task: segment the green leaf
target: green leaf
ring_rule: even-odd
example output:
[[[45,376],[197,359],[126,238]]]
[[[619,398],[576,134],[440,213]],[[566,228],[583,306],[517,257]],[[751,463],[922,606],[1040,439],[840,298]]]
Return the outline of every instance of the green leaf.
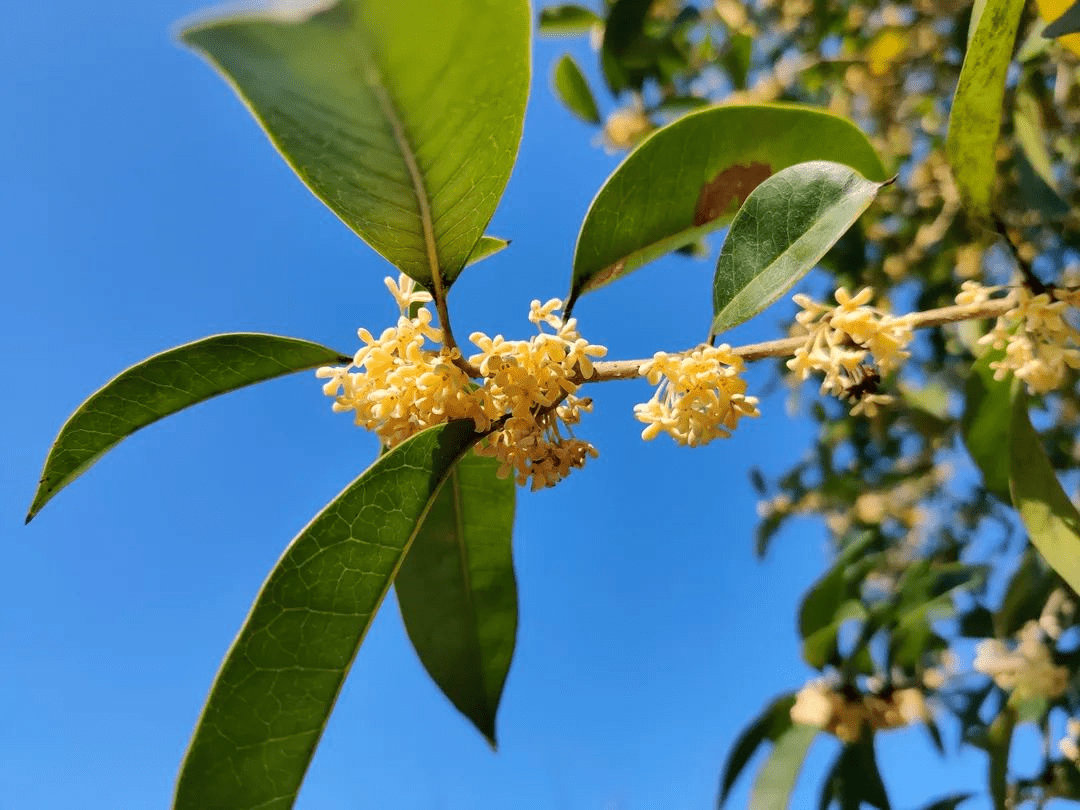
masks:
[[[1049,38],[1059,38],[1066,35],[1080,32],[1080,0],[1076,1],[1057,18],[1043,29],[1043,36]]]
[[[794,724],[778,738],[768,759],[758,773],[751,792],[749,810],[786,810],[789,804],[789,799],[809,748],[819,731],[816,727]]]
[[[552,79],[555,92],[564,105],[577,117],[588,123],[599,124],[601,117],[593,94],[583,73],[571,55],[565,53],[555,66]]]
[[[934,801],[922,808],[922,810],[955,810],[961,804],[973,796],[973,794],[967,793],[960,793],[939,799]]]
[[[812,269],[869,206],[885,183],[868,181],[848,166],[822,161],[814,161],[789,167],[774,175],[755,188],[734,218],[719,256],[713,287],[714,317],[711,334],[717,335],[752,317],[774,302],[799,279]]]
[[[987,634],[1003,638],[1015,635],[1027,622],[1038,619],[1052,590],[1057,584],[1056,579],[1049,570],[1043,559],[1034,548],[1029,546],[1022,555],[1018,564],[1009,581],[994,621],[996,633]]]
[[[961,422],[962,435],[969,454],[982,473],[984,488],[1006,502],[1011,503],[1008,485],[1009,466],[1008,435],[1011,410],[1010,379],[994,380],[995,371],[989,365],[1004,358],[1004,350],[990,350],[975,362],[965,384],[965,404]]]
[[[876,540],[874,534],[868,533],[844,549],[829,570],[808,591],[801,604],[798,619],[800,636],[803,640],[803,657],[810,666],[820,669],[837,653],[837,636],[842,625],[849,620],[866,618],[866,611],[858,596],[865,573],[876,563],[875,559],[865,557],[866,553]]]
[[[467,261],[466,266],[470,266],[498,253],[505,249],[511,244],[510,240],[502,239],[502,238],[486,235],[481,237],[480,241],[475,246]]]
[[[50,450],[26,520],[30,521],[53,496],[85,471],[110,449],[132,433],[162,418],[217,395],[287,374],[325,365],[350,362],[351,358],[321,345],[293,338],[253,333],[235,333],[212,336],[162,352],[124,371],[88,398],[63,425]]]
[[[406,630],[427,672],[450,700],[495,747],[495,721],[501,693],[512,660],[517,623],[517,596],[511,546],[516,488],[512,477],[498,478],[499,460],[469,453],[455,466],[431,508],[394,582]]]
[[[968,46],[951,110],[947,138],[947,149],[953,174],[961,196],[971,215],[978,219],[988,219],[991,213],[991,199],[996,167],[996,146],[999,134],[1007,69],[1010,62],[1024,0],[987,0]]]
[[[539,30],[541,34],[552,36],[574,36],[588,33],[594,25],[603,25],[603,20],[592,11],[579,5],[568,4],[545,8],[540,12],[539,21]]]
[[[569,306],[584,292],[593,291],[684,245],[688,245],[725,225],[757,184],[779,170],[809,160],[830,160],[852,166],[868,178],[885,180],[885,170],[866,136],[851,122],[820,110],[790,105],[717,106],[691,113],[656,131],[635,149],[605,182],[586,214],[577,242]]]
[[[733,745],[723,769],[718,807],[723,805],[740,774],[761,745],[767,741],[775,742],[783,734],[793,726],[790,711],[795,702],[795,694],[789,693],[778,697],[743,731]]]
[[[1016,95],[1013,118],[1015,137],[1033,169],[1044,182],[1053,189],[1055,181],[1052,165],[1053,160],[1046,143],[1046,132],[1038,102],[1032,93],[1021,89]]]
[[[529,80],[529,12],[526,0],[461,0],[457,2],[332,0],[306,15],[272,10],[239,14],[191,26],[182,33],[183,40],[204,55],[231,83],[286,160],[311,190],[363,239],[399,269],[432,290],[451,283],[462,270],[493,213],[510,174],[520,140]]]
[[[1032,426],[1027,411],[1027,396],[1020,382],[1015,382],[1009,446],[1010,470],[1010,488],[1014,505],[1018,511],[1032,543],[1050,565],[1074,591],[1080,591],[1080,514],[1063,489],[1042,446],[1040,438]]]
[[[608,12],[602,47],[602,67],[611,91],[616,94],[629,89],[640,90],[646,77],[659,69],[656,62],[660,42],[648,36],[645,29],[652,0],[614,0]]]
[[[348,670],[433,500],[452,468],[477,439],[471,421],[458,421],[423,431],[383,455],[320,512],[289,545],[262,588],[221,667],[196,728],[178,778],[173,810],[285,810],[291,808]]]
[[[840,800],[841,807],[861,807],[864,803],[883,810],[891,810],[886,790],[877,764],[872,732],[864,730],[863,735],[859,741],[844,746],[839,756],[833,777],[836,781],[834,785],[834,793]]]
[[[1008,797],[1008,763],[1013,734],[1016,724],[1016,713],[1011,707],[1005,707],[990,725],[986,742],[986,749],[988,753],[988,786],[993,802],[994,810],[1009,810],[1010,804]]]

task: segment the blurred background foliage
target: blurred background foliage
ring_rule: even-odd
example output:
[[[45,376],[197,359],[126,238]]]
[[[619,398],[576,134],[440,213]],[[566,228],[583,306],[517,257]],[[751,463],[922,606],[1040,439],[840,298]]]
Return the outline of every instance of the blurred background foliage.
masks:
[[[1053,798],[1080,800],[1080,622],[1076,595],[1033,550],[1011,506],[1001,425],[1009,408],[1008,382],[995,382],[975,343],[990,324],[970,322],[919,334],[906,369],[882,385],[899,400],[870,419],[849,416],[847,407],[788,380],[781,362],[775,376],[789,386],[792,407],[814,419],[818,436],[799,464],[773,480],[750,471],[761,500],[756,548],[764,556],[779,529],[798,515],[819,519],[828,527],[835,561],[805,596],[798,618],[805,661],[822,676],[779,697],[733,741],[721,780],[720,803],[759,747],[770,748],[750,795],[753,810],[783,807],[814,736],[831,733],[843,743],[829,771],[820,775],[822,808],[890,807],[875,757],[875,735],[918,724],[943,756],[960,745],[986,751],[986,792],[996,809],[1046,805]],[[1041,0],[1024,8],[1007,80],[991,227],[966,218],[945,151],[950,108],[978,4],[939,0],[881,3],[832,0],[716,0],[713,4],[658,0],[617,0],[603,4],[547,6],[540,11],[541,34],[589,38],[597,63],[581,66],[569,53],[551,67],[554,90],[572,114],[596,126],[604,149],[629,151],[652,131],[686,113],[710,105],[781,102],[811,105],[851,119],[869,135],[896,180],[824,260],[814,282],[823,296],[840,287],[872,286],[885,306],[899,312],[951,305],[965,279],[1005,285],[1019,272],[1062,287],[1080,284],[1080,195],[1074,170],[1080,156],[1080,33],[1047,40],[1042,29],[1066,10],[1068,2]],[[1034,420],[1054,467],[1075,500],[1080,405],[1075,371],[1058,391],[1033,401]],[[1041,765],[1021,772],[1008,764],[1014,728],[1032,722],[1042,734]],[[955,808],[972,797],[962,794],[926,798],[925,810]],[[704,245],[689,245],[680,251],[692,257],[708,253]]]

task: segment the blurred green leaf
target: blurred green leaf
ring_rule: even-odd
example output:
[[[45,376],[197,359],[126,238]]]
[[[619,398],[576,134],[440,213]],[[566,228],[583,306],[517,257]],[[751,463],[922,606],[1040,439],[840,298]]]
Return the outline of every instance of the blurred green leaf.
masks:
[[[869,181],[847,166],[822,160],[791,166],[770,177],[753,190],[733,220],[719,257],[713,287],[714,318],[710,335],[717,335],[749,319],[770,305],[819,262],[829,249],[872,203],[883,184]]]
[[[767,741],[776,742],[780,736],[793,726],[790,711],[795,702],[795,694],[789,693],[778,697],[746,728],[732,746],[723,770],[718,806],[722,807],[739,776],[759,747]]]
[[[850,808],[857,810],[865,804],[884,810],[890,810],[890,805],[877,763],[872,733],[866,730],[858,742],[844,744],[826,780],[831,796],[829,801],[823,800],[820,806],[825,809],[835,799],[843,810]]]
[[[809,726],[795,724],[782,733],[777,739],[769,756],[757,775],[751,791],[748,810],[784,810],[788,808],[791,794],[808,751],[819,730]]]
[[[614,0],[609,9],[604,31],[602,50],[602,65],[606,79],[612,92],[617,94],[628,89],[640,90],[648,73],[657,71],[656,60],[660,42],[647,35],[645,25],[653,0]]]
[[[510,245],[510,241],[502,238],[484,235],[476,245],[467,260],[466,266],[472,265],[500,252]]]
[[[971,798],[973,794],[967,793],[961,793],[942,798],[932,802],[921,809],[924,810],[955,810],[961,804]]]
[[[501,694],[513,655],[517,623],[517,595],[511,547],[516,488],[512,477],[498,478],[499,460],[468,453],[457,463],[433,503],[395,579],[399,605],[408,635],[426,670],[447,697],[495,747],[496,743],[495,722]]]
[[[1010,803],[1008,799],[1008,763],[1013,734],[1016,724],[1016,714],[1010,707],[1004,707],[989,727],[986,742],[986,749],[988,753],[988,786],[995,810],[1010,810]]]
[[[1007,69],[1011,59],[1024,0],[987,0],[969,42],[950,114],[947,138],[947,147],[952,171],[962,198],[971,215],[978,219],[988,219],[991,213],[991,197],[996,171],[996,149],[1000,127]]]
[[[754,188],[775,172],[803,161],[830,160],[849,165],[872,179],[885,179],[885,170],[866,136],[851,122],[817,109],[786,105],[717,106],[689,114],[657,131],[634,150],[606,181],[586,213],[575,251],[573,278],[568,307],[582,294],[599,288],[684,245],[690,244],[727,223]]]
[[[745,34],[735,33],[729,35],[726,47],[723,54],[722,63],[734,87],[738,90],[745,90],[747,86],[747,81],[752,62],[753,39]]]
[[[291,808],[348,670],[432,502],[453,466],[477,440],[472,421],[458,421],[423,431],[383,455],[319,513],[288,546],[259,593],[214,682],[183,763],[177,784],[173,810],[285,810]]]
[[[837,635],[845,621],[867,618],[866,609],[858,598],[863,578],[876,561],[865,557],[867,551],[877,539],[874,534],[868,533],[844,549],[830,569],[808,590],[801,603],[798,618],[799,635],[803,640],[803,658],[811,666],[821,670],[837,653]]]
[[[961,421],[963,439],[970,455],[982,473],[984,488],[1007,503],[1011,503],[1008,486],[1009,463],[1008,446],[1008,434],[1011,415],[1011,380],[994,380],[995,371],[989,365],[1000,360],[1005,356],[1003,350],[990,350],[974,363],[965,385],[965,405]]]
[[[1021,383],[1014,382],[1013,404],[1009,446],[1010,468],[1010,488],[1014,502],[1032,543],[1050,565],[1074,591],[1080,592],[1080,514],[1063,489],[1042,446],[1041,440],[1032,426],[1027,412],[1028,400]]]
[[[1046,134],[1038,102],[1032,94],[1025,90],[1018,90],[1014,103],[1013,120],[1015,137],[1032,167],[1050,188],[1055,184],[1052,165],[1053,160],[1046,144]]]
[[[553,36],[574,36],[588,33],[594,25],[603,25],[603,20],[592,11],[579,5],[569,4],[546,7],[540,12],[539,21],[539,32],[544,35]]]
[[[448,4],[409,0],[385,3],[339,0],[302,15],[278,10],[255,11],[196,24],[183,31],[183,40],[201,53],[229,80],[281,153],[315,195],[381,255],[429,289],[437,273],[447,287],[462,270],[493,213],[513,167],[520,139],[529,82],[529,12],[526,0],[462,0]]]
[[[1043,559],[1033,547],[1028,547],[1021,556],[1019,563],[1009,580],[1001,605],[996,614],[994,623],[997,637],[1004,638],[1015,635],[1027,622],[1038,619],[1055,584],[1054,578],[1050,573]]]
[[[26,520],[30,521],[53,496],[91,466],[106,452],[132,433],[160,419],[215,396],[287,374],[331,364],[348,363],[352,359],[321,345],[298,339],[258,333],[234,333],[209,337],[162,352],[124,371],[88,398],[63,425],[50,450]]]
[[[555,66],[552,79],[555,92],[564,105],[577,117],[588,123],[599,124],[601,117],[594,97],[586,79],[578,65],[571,55],[565,53]]]

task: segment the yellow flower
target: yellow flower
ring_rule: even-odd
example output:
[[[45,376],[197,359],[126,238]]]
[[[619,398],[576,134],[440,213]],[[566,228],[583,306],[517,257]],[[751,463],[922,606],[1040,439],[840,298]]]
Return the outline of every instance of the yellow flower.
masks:
[[[472,419],[479,432],[495,431],[476,451],[501,460],[500,475],[513,474],[520,485],[531,480],[533,489],[553,485],[598,452],[590,444],[574,437],[570,429],[592,406],[592,400],[576,396],[579,382],[594,375],[592,359],[606,355],[605,347],[590,344],[578,334],[576,320],[561,318],[562,301],[532,302],[529,317],[540,333],[527,341],[511,341],[477,332],[469,337],[481,351],[469,360],[483,377],[477,385],[462,368],[460,350],[443,347],[444,331],[432,325],[432,313],[422,306],[410,317],[409,310],[432,300],[428,292],[416,291],[413,282],[403,275],[396,281],[387,278],[386,286],[403,313],[396,324],[375,337],[366,329],[357,330],[363,345],[349,366],[319,368],[317,377],[327,380],[322,391],[333,398],[335,412],[354,412],[356,424],[374,431],[386,446],[393,446],[424,428],[457,419]],[[542,331],[544,326],[555,330],[554,334]]]
[[[685,355],[675,355],[659,352],[640,368],[640,374],[659,387],[650,401],[634,406],[635,417],[648,426],[642,431],[642,439],[651,440],[664,431],[681,445],[699,446],[718,438],[728,438],[742,416],[759,416],[756,397],[746,396],[746,383],[739,376],[745,365],[727,344],[716,347],[704,347]]]
[[[821,394],[830,393],[853,402],[852,415],[874,416],[879,406],[889,404],[892,397],[878,393],[876,387],[881,375],[896,370],[909,355],[906,348],[914,336],[908,318],[892,316],[870,305],[873,295],[872,288],[865,288],[854,295],[841,287],[835,294],[837,307],[828,307],[800,294],[793,299],[803,310],[796,315],[797,323],[805,333],[805,343],[797,349],[787,365],[799,379],[807,379],[815,370],[824,373]]]

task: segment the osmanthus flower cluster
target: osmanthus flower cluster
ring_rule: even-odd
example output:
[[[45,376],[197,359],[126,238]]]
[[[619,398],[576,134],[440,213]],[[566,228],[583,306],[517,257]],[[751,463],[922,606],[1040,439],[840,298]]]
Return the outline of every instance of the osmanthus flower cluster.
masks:
[[[975,281],[965,281],[955,301],[960,305],[984,303],[997,293],[1007,290],[1002,299],[1010,308],[995,321],[993,328],[978,342],[1005,352],[1002,359],[991,363],[996,379],[1001,380],[1011,372],[1026,385],[1031,394],[1042,394],[1060,388],[1068,368],[1080,369],[1080,331],[1067,317],[1077,317],[1076,309],[1080,307],[1080,291],[1055,288],[1036,293],[1023,284],[1012,286],[985,286]]]
[[[869,305],[874,291],[868,286],[853,296],[843,287],[834,292],[837,306],[829,307],[800,294],[793,297],[802,309],[796,316],[797,326],[805,335],[805,341],[786,364],[803,381],[813,372],[824,373],[821,391],[853,402],[851,415],[875,416],[878,406],[892,402],[891,396],[876,393],[876,382],[880,377],[898,369],[910,354],[905,350],[913,335],[908,316],[895,317]]]
[[[789,714],[793,722],[821,729],[848,743],[857,741],[861,737],[864,726],[875,731],[899,728],[928,719],[930,715],[921,690],[915,687],[893,688],[885,687],[875,692],[863,692],[852,686],[843,687],[826,679],[818,679],[807,683],[798,693]]]
[[[1069,670],[1054,663],[1052,649],[1047,643],[1048,635],[1038,621],[1030,621],[1023,626],[1016,636],[1016,642],[1011,644],[998,639],[988,639],[979,643],[973,665],[974,670],[990,676],[999,687],[1010,692],[1020,701],[1038,697],[1057,698],[1068,688]]]
[[[699,446],[718,438],[728,438],[742,416],[759,417],[757,397],[746,395],[746,382],[739,376],[744,368],[744,361],[734,353],[728,344],[715,347],[707,346],[682,355],[658,352],[640,368],[640,374],[659,387],[650,401],[634,406],[635,417],[648,425],[642,432],[642,439],[651,440],[664,431],[681,445]]]
[[[533,301],[529,317],[540,333],[526,341],[510,341],[476,332],[469,338],[481,351],[467,360],[481,375],[477,384],[463,366],[460,349],[443,346],[444,330],[432,326],[432,312],[421,305],[431,302],[430,293],[416,290],[414,282],[403,274],[397,282],[389,278],[385,281],[400,310],[399,322],[376,337],[363,328],[357,332],[364,344],[348,366],[319,368],[317,376],[326,380],[323,393],[334,398],[334,411],[354,413],[356,424],[373,431],[387,447],[393,447],[423,429],[455,419],[473,419],[478,432],[490,434],[476,452],[501,460],[500,477],[513,474],[519,486],[531,480],[533,489],[553,485],[598,452],[590,443],[574,437],[571,429],[591,407],[591,400],[576,396],[579,383],[593,375],[592,358],[605,356],[606,347],[590,344],[578,333],[576,320],[560,317],[561,300]]]

